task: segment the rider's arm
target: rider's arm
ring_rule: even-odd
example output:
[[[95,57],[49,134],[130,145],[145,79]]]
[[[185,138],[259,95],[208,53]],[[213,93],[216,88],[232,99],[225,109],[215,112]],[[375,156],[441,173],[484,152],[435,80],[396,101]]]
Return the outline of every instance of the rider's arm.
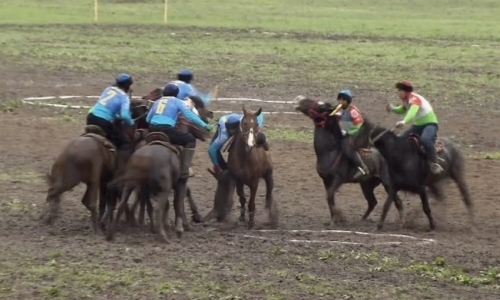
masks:
[[[156,111],[158,103],[162,100],[157,100],[159,101],[155,101],[150,109],[146,118],[146,122],[149,123],[150,123],[155,113],[154,112]]]
[[[350,135],[354,135],[358,133],[364,122],[362,115],[359,112],[359,111],[351,107],[350,112],[351,117],[354,127],[349,129],[347,132]]]
[[[131,126],[134,125],[134,121],[131,117],[130,104],[130,99],[127,94],[123,99],[121,104],[120,113],[120,118],[124,120],[126,124]]]
[[[207,124],[202,120],[195,114],[190,110],[186,104],[186,103],[181,100],[180,99],[177,103],[178,107],[180,111],[189,121],[202,128],[206,128]]]
[[[209,157],[215,167],[219,165],[218,158],[218,153],[221,149],[223,145],[223,143],[220,143],[217,139],[209,146],[208,151]]]
[[[208,103],[209,99],[210,101],[210,96],[209,94],[205,94],[198,91],[193,85],[189,84],[189,89],[190,87],[189,94],[191,96],[196,96],[200,97],[203,101],[203,102]]]
[[[407,113],[404,119],[402,120],[406,123],[408,123],[412,121],[415,117],[420,107],[416,104],[414,104],[410,106],[410,108]]]
[[[404,114],[406,111],[403,105],[399,105],[399,106],[394,107],[392,111],[397,114]]]

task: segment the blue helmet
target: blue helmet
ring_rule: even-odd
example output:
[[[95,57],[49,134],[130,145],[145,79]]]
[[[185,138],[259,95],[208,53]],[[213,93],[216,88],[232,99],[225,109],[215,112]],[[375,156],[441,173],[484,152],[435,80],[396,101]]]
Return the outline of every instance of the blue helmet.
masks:
[[[193,73],[188,69],[184,69],[180,71],[179,71],[177,75],[177,79],[186,83],[190,83],[191,80],[193,80]]]
[[[262,127],[264,124],[264,114],[262,111],[257,117],[257,121],[260,127]]]
[[[351,102],[353,97],[352,92],[348,89],[344,89],[338,94],[337,99],[338,100],[343,99],[349,102],[347,103],[350,103]]]
[[[115,81],[117,86],[119,87],[123,87],[127,88],[131,86],[133,83],[133,81],[132,76],[126,73],[122,73],[117,76]]]
[[[179,92],[179,88],[178,87],[175,83],[169,83],[164,87],[163,92],[163,96],[168,97],[177,97]]]

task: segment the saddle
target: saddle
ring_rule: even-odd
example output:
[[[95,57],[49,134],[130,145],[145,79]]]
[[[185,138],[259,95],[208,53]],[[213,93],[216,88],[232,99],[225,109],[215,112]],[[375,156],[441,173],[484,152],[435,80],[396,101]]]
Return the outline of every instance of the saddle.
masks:
[[[160,145],[165,147],[171,150],[177,155],[179,156],[183,148],[182,146],[175,145],[171,144],[167,135],[161,132],[151,132],[146,135],[145,140],[146,144],[149,145]]]
[[[367,160],[371,158],[372,153],[372,149],[370,148],[359,148],[358,151],[359,154],[362,159]]]
[[[97,140],[103,144],[109,151],[115,153],[117,149],[113,143],[107,139],[105,132],[99,127],[95,125],[88,125],[84,128],[84,132],[81,136],[87,137],[91,137]]]
[[[418,147],[420,151],[424,154],[426,153],[424,148],[421,142],[421,140],[419,136],[415,134],[410,134],[409,138],[407,139],[413,141]],[[437,154],[443,153],[445,146],[443,142],[440,138],[437,138],[435,144],[436,155]]]

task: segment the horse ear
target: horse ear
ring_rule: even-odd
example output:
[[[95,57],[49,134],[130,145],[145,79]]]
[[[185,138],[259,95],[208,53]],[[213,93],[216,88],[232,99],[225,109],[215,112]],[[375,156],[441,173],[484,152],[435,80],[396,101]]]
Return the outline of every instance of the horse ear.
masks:
[[[262,108],[260,107],[255,114],[255,116],[259,116],[262,112]]]
[[[245,107],[245,104],[242,104],[242,110],[245,115],[247,114],[247,111]]]

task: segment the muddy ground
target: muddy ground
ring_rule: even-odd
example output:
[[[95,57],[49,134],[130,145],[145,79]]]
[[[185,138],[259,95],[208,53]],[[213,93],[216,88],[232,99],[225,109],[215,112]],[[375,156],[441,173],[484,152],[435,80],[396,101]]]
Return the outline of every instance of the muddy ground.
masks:
[[[0,204],[1,296],[10,299],[38,299],[44,297],[111,299],[404,299],[499,299],[500,292],[490,286],[475,286],[453,275],[439,275],[439,271],[419,272],[406,269],[412,263],[436,261],[436,256],[443,257],[446,267],[461,269],[457,276],[480,276],[481,270],[498,265],[499,253],[498,247],[500,194],[497,175],[500,171],[500,162],[471,157],[467,162],[467,179],[475,204],[478,226],[474,234],[469,229],[466,210],[453,183],[448,186],[447,219],[443,218],[439,207],[432,205],[440,227],[436,232],[427,233],[428,223],[421,210],[419,201],[414,196],[404,195],[409,221],[406,229],[398,231],[395,211],[391,212],[384,232],[407,234],[420,238],[433,239],[433,244],[402,237],[322,233],[329,215],[322,184],[315,170],[315,156],[311,143],[272,140],[271,152],[275,167],[275,196],[280,212],[280,230],[309,229],[316,232],[248,232],[243,224],[228,230],[213,222],[188,233],[179,241],[172,233],[170,245],[162,244],[144,228],[122,228],[114,242],[106,242],[101,235],[94,236],[89,225],[89,214],[79,202],[84,190],[80,187],[65,196],[61,218],[52,226],[41,224],[37,218],[44,200],[46,189],[42,175],[49,169],[54,158],[67,141],[81,133],[85,111],[64,111],[23,106],[2,115],[1,144]],[[66,70],[50,73],[44,70],[15,68],[5,62],[0,77],[0,90],[4,99],[18,99],[29,96],[70,95],[97,95],[114,74],[79,74]],[[476,126],[492,118],[485,112],[480,117],[449,111],[440,111],[443,134],[454,137],[466,149],[473,145],[475,150],[494,150],[495,129]],[[373,232],[376,224],[359,221],[366,205],[358,185],[345,185],[339,190],[337,199],[347,221],[336,229]],[[214,190],[214,179],[204,171],[209,165],[205,143],[200,145],[193,166],[198,175],[189,181],[203,215],[209,211]],[[291,100],[297,95],[313,92],[285,84],[281,86],[261,88],[257,91],[221,88],[221,97],[257,96],[262,99]],[[268,128],[284,127],[311,128],[311,121],[300,115],[276,115],[267,118]],[[387,119],[383,109],[369,90],[360,89],[357,93],[359,98],[368,99],[358,105],[373,118]],[[257,202],[257,229],[265,229],[264,187],[262,182]],[[143,94],[156,85],[157,77],[142,75],[135,94]],[[239,110],[240,103],[215,102],[211,107],[215,110]],[[373,221],[378,219],[385,194],[380,187],[377,192],[379,203],[372,216]],[[263,104],[267,111],[292,111],[291,105]],[[219,81],[214,77],[200,81],[200,85],[209,88]],[[315,243],[289,242],[293,239],[319,241]],[[481,136],[476,132],[471,128],[481,128]],[[402,242],[397,245],[384,243],[391,241]]]

